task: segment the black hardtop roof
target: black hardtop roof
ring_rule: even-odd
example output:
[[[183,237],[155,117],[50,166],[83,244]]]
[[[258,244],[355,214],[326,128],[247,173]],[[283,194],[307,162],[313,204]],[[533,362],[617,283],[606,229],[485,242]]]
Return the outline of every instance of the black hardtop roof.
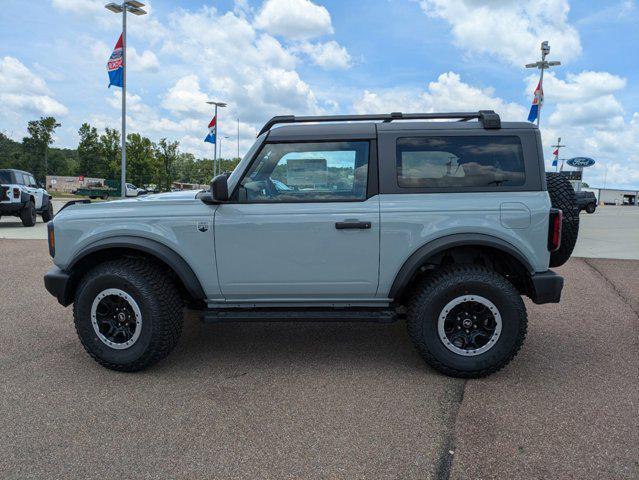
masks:
[[[0,172],[5,171],[13,172],[16,173],[20,173],[30,175],[34,175],[29,172],[17,169],[9,168],[3,168],[5,169],[0,169]]]
[[[397,112],[386,114],[360,115],[299,116],[277,116],[268,121],[260,131],[260,135],[269,132],[269,137],[274,139],[287,137],[318,136],[326,135],[356,138],[373,138],[378,131],[411,130],[464,130],[537,129],[534,124],[527,122],[501,122],[499,115],[492,111],[483,110],[476,112],[431,113],[414,113],[408,114]]]
[[[334,140],[342,138],[346,140],[367,139],[375,139],[378,132],[391,131],[424,131],[428,130],[455,131],[481,131],[486,133],[517,129],[536,129],[536,126],[528,122],[502,122],[500,130],[486,130],[477,122],[452,122],[448,121],[442,122],[423,121],[419,122],[408,122],[381,123],[370,122],[362,123],[338,123],[285,125],[274,128],[268,132],[268,139],[273,140],[285,140],[294,141],[307,139],[318,139],[322,137],[329,137]]]

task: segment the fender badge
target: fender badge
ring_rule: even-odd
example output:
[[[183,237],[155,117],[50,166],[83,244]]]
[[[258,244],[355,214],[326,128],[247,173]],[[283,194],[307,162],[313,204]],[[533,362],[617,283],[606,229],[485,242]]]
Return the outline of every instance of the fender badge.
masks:
[[[209,227],[209,222],[205,221],[198,221],[197,224],[197,228],[200,232],[204,232],[208,231]]]

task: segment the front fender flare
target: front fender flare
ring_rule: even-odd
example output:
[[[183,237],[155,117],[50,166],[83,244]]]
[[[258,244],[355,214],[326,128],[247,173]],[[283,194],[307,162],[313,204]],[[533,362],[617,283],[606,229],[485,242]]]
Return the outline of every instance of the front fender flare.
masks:
[[[396,298],[402,293],[418,270],[428,258],[450,248],[462,246],[486,246],[491,247],[509,254],[519,261],[527,270],[528,272],[533,273],[534,269],[522,253],[513,245],[506,241],[494,236],[483,234],[452,234],[430,241],[416,250],[404,263],[396,275],[390,290],[388,297],[392,299]]]
[[[116,236],[102,239],[88,245],[78,252],[70,263],[64,270],[72,272],[75,266],[90,254],[103,250],[115,248],[123,248],[140,251],[155,257],[162,261],[172,269],[182,282],[190,296],[197,300],[202,300],[206,298],[204,291],[199,280],[193,270],[189,265],[179,254],[169,247],[157,241],[143,237],[129,236]]]

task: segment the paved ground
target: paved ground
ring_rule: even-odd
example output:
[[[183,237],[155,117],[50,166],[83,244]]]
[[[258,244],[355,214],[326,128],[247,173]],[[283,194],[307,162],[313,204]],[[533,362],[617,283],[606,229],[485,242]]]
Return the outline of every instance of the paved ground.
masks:
[[[578,257],[623,259],[634,259],[639,260],[639,207],[606,206],[599,207],[595,213],[591,215],[584,213],[580,214],[580,231],[578,241],[573,256]],[[39,216],[35,226],[30,228],[23,227],[19,219],[15,217],[3,217],[0,221],[0,239],[46,239],[46,226]],[[56,211],[69,200],[54,200],[54,209]]]
[[[580,229],[577,244],[572,256],[594,258],[627,259],[639,260],[639,207],[633,206],[605,206],[597,208],[595,214],[580,213]]]
[[[639,478],[639,430],[638,283],[627,281],[638,269],[639,262],[573,259],[561,270],[568,280],[562,304],[537,306],[528,303],[530,321],[528,340],[510,367],[487,379],[467,382],[440,376],[426,367],[412,349],[402,322],[388,326],[353,324],[248,324],[203,325],[189,314],[178,349],[164,362],[140,374],[120,374],[100,368],[83,352],[72,326],[70,310],[62,308],[45,292],[40,278],[50,264],[45,241],[0,240],[0,296],[2,303],[0,333],[0,478],[510,478]]]

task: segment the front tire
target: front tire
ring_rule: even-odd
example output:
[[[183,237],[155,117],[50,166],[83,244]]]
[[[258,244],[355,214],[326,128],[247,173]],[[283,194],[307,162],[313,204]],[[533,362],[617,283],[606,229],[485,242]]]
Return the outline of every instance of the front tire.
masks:
[[[42,219],[45,223],[50,221],[54,218],[53,207],[51,202],[50,200],[47,206],[43,211],[42,214]]]
[[[431,275],[417,285],[410,300],[407,311],[407,323],[409,334],[419,354],[431,367],[448,376],[466,378],[477,378],[486,376],[500,370],[512,360],[521,348],[527,332],[527,314],[522,298],[511,283],[500,275],[484,267],[468,266],[445,267]]]
[[[586,211],[588,214],[592,214],[595,212],[596,208],[595,204],[591,204],[593,203],[586,205]]]
[[[183,318],[183,306],[176,287],[172,280],[162,269],[150,262],[140,259],[121,259],[100,264],[85,275],[77,290],[74,305],[74,320],[77,333],[86,351],[101,365],[112,370],[131,372],[142,370],[165,358],[176,345],[181,333]]]
[[[20,216],[23,226],[27,227],[31,227],[35,225],[36,221],[36,210],[35,205],[33,201],[28,201],[20,213]]]

